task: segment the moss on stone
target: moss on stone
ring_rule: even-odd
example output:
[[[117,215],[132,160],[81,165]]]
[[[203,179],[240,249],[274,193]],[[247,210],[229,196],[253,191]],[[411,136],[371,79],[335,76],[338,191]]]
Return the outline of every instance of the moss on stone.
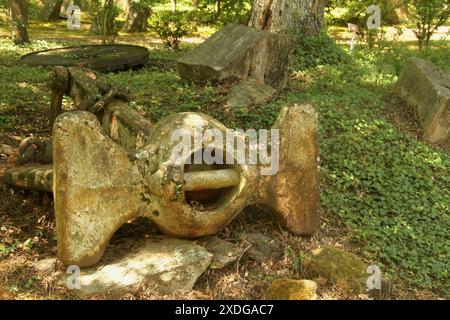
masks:
[[[319,276],[327,279],[327,281],[344,288],[352,290],[360,290],[365,287],[365,283],[368,276],[366,272],[367,268],[366,264],[354,255],[336,248],[330,247],[325,247],[313,251],[311,255],[306,258],[302,263],[306,270],[314,276]]]
[[[266,292],[265,299],[270,300],[315,300],[317,297],[316,293],[317,285],[314,281],[308,280],[279,279],[273,281],[271,285]]]

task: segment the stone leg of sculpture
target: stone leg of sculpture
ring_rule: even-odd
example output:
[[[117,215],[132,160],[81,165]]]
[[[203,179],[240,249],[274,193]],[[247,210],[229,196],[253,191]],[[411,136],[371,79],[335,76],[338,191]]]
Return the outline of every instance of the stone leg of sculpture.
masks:
[[[273,128],[279,130],[281,140],[279,154],[279,172],[275,175],[262,177],[260,187],[262,204],[272,209],[286,229],[297,235],[309,235],[317,229],[320,220],[318,204],[319,197],[318,180],[319,156],[317,138],[317,114],[310,104],[290,106],[283,108]]]
[[[81,267],[92,265],[100,259],[110,238],[116,230],[127,221],[137,215],[140,210],[139,191],[140,186],[137,166],[133,166],[130,154],[122,147],[109,138],[102,129],[98,120],[92,113],[79,111],[61,114],[56,120],[53,133],[54,149],[54,199],[56,219],[58,256],[65,265],[75,264]],[[70,145],[66,144],[70,136]]]

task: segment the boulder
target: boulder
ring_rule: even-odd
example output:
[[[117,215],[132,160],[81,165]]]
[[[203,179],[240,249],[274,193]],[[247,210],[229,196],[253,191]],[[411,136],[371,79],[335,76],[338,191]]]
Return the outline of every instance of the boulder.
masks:
[[[260,104],[264,103],[268,101],[276,94],[276,90],[272,87],[266,84],[257,82],[257,81],[252,79],[250,80],[245,80],[234,86],[230,90],[227,96],[225,105],[229,110],[238,109],[244,109],[254,104]]]
[[[88,296],[102,294],[117,295],[125,293],[133,288],[141,286],[154,289],[162,294],[169,294],[179,290],[188,290],[192,288],[197,279],[208,267],[212,260],[212,255],[202,247],[190,241],[164,237],[149,240],[135,252],[129,253],[120,259],[107,264],[80,270],[80,289],[74,289],[77,296]],[[65,277],[73,276],[69,274]]]
[[[409,106],[413,107],[417,112],[426,139],[430,142],[450,146],[450,73],[440,69],[428,62],[417,58],[410,58],[407,62],[400,76],[396,86],[396,90]]]
[[[314,281],[310,280],[304,280],[282,279],[278,279],[273,281],[263,297],[267,300],[317,300],[317,295],[316,293],[317,289],[317,285]]]
[[[343,251],[339,249],[331,247],[326,247],[314,250],[313,250],[311,255],[305,258],[302,262],[303,267],[311,274],[314,276],[326,278],[327,282],[343,288],[360,292],[366,290],[366,281],[369,275],[366,273],[367,265],[357,257],[351,253]]]
[[[281,255],[277,242],[273,239],[264,235],[264,234],[257,232],[251,232],[249,233],[244,233],[240,234],[239,238],[244,241],[251,245],[245,253],[253,260],[259,262],[265,262],[279,258]]]
[[[213,259],[211,264],[209,267],[212,269],[221,269],[229,265],[238,259],[243,253],[243,249],[229,242],[216,237],[212,237],[206,240],[205,247],[209,252],[213,254]]]
[[[182,57],[178,61],[178,67],[180,75],[183,79],[190,81],[220,81],[227,78],[254,79],[278,89],[285,87],[287,80],[288,58],[292,48],[292,41],[288,36],[254,29],[241,25],[229,24],[209,38],[195,49]]]
[[[48,257],[50,258],[46,258],[36,261],[37,262],[33,263],[33,267],[38,271],[42,273],[48,274],[53,272],[55,269],[56,264],[57,266],[57,258],[55,257]]]
[[[369,273],[368,265],[353,254],[333,247],[325,247],[319,249],[313,250],[311,254],[302,261],[302,266],[312,275],[322,279],[324,283],[332,284],[355,293],[362,293],[366,294],[373,299],[389,299],[392,294],[393,286],[392,280],[380,274],[380,280],[381,288],[368,290],[368,281],[373,273]]]

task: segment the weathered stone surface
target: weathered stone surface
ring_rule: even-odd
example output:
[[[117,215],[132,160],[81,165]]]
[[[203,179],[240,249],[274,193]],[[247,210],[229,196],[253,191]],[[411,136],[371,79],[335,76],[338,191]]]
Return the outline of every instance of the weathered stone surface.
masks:
[[[211,269],[221,269],[229,265],[238,259],[243,253],[243,249],[229,242],[216,237],[213,237],[206,240],[205,247],[209,252],[213,254],[213,258],[212,262],[210,266]]]
[[[76,264],[82,266],[92,265],[99,260],[112,234],[127,221],[140,215],[150,218],[162,232],[180,237],[192,238],[212,235],[222,228],[250,201],[258,182],[258,176],[254,174],[255,168],[240,167],[238,173],[238,182],[242,189],[225,185],[214,198],[205,209],[190,204],[186,199],[189,195],[187,186],[195,186],[195,172],[185,172],[184,162],[176,165],[169,161],[174,147],[178,142],[170,139],[173,131],[178,129],[193,130],[200,124],[205,128],[211,125],[219,130],[224,131],[225,127],[207,116],[191,113],[175,114],[156,124],[150,136],[152,143],[138,151],[128,150],[116,143],[102,130],[98,121],[93,114],[85,112],[72,112],[63,114],[58,117],[54,127],[54,197],[59,258],[66,264]],[[197,173],[203,178],[203,172]]]
[[[32,165],[30,166],[15,167],[11,168],[5,172],[4,179],[5,183],[21,188],[25,189],[48,192],[52,192],[53,178],[53,170],[52,165]]]
[[[191,81],[219,81],[231,77],[242,79],[250,78],[277,88],[283,88],[286,84],[287,78],[288,58],[292,48],[292,44],[290,38],[284,35],[258,30],[241,25],[230,24],[216,33],[195,49],[178,60],[178,69],[182,78]]]
[[[180,237],[193,238],[212,235],[225,226],[245,207],[252,204],[260,204],[271,209],[285,227],[294,234],[307,235],[315,231],[319,220],[317,209],[317,169],[316,114],[310,105],[293,105],[282,109],[274,128],[280,130],[281,142],[272,142],[271,149],[276,155],[270,168],[266,165],[234,165],[223,168],[211,167],[194,169],[181,163],[170,162],[172,151],[179,141],[171,139],[173,132],[180,129],[188,130],[192,133],[200,125],[204,128],[214,128],[224,133],[226,128],[215,120],[202,114],[190,113],[174,114],[160,121],[150,130],[145,126],[141,128],[150,143],[139,150],[125,148],[117,142],[138,141],[129,138],[138,136],[133,134],[120,134],[123,130],[119,129],[114,141],[101,127],[99,121],[92,113],[79,111],[61,114],[55,122],[53,136],[53,169],[43,175],[47,178],[44,184],[30,184],[27,179],[5,179],[7,183],[21,187],[46,186],[45,191],[53,185],[58,249],[58,256],[65,265],[91,266],[99,261],[109,240],[116,230],[128,220],[141,216],[149,218],[163,233]],[[6,176],[23,176],[21,170],[30,171],[26,166],[7,170]],[[130,122],[116,121],[118,127],[130,125],[136,129],[132,122],[140,119],[131,117]],[[245,136],[236,135],[237,141],[244,141]],[[37,175],[33,172],[32,182],[36,182]],[[265,260],[255,253],[254,259]],[[274,151],[279,145],[279,153]]]
[[[311,235],[318,227],[320,222],[319,205],[319,150],[317,138],[317,114],[311,104],[292,104],[282,109],[273,127],[275,129],[279,129],[279,135],[281,139],[279,155],[279,169],[276,175],[263,176],[259,190],[262,204],[273,211],[286,229],[295,234],[302,235]]]
[[[416,108],[424,133],[425,138],[433,143],[445,144],[448,148],[450,145],[450,73],[443,71],[432,64],[426,61],[416,58],[410,58],[407,62],[397,83],[396,87],[398,92],[412,108]]]
[[[268,101],[275,95],[276,91],[275,89],[268,85],[260,83],[255,80],[245,80],[234,86],[230,90],[227,96],[225,106],[231,109],[242,109],[254,104],[261,104]]]
[[[279,249],[279,247],[277,243],[274,239],[270,238],[259,232],[254,232],[250,233],[243,233],[239,235],[240,239],[245,241],[252,245],[250,247],[245,253],[252,259],[259,262],[264,262],[276,259],[280,257],[282,253]]]
[[[122,294],[135,287],[144,286],[155,290],[163,294],[169,294],[179,290],[188,290],[192,288],[197,279],[208,267],[212,260],[212,255],[202,247],[189,241],[171,238],[156,238],[147,241],[144,246],[120,259],[104,265],[81,270],[80,281],[81,288],[76,290],[76,294],[83,296],[101,294]]]
[[[17,150],[14,148],[8,145],[4,144],[0,144],[0,155],[10,156],[15,155],[17,154]]]
[[[381,288],[368,290],[367,285],[367,280],[371,274],[367,273],[368,267],[363,261],[351,253],[332,247],[324,247],[312,251],[312,253],[302,261],[303,267],[313,276],[319,277],[326,283],[330,283],[345,289],[356,292],[366,293],[371,297],[377,299],[389,299],[393,290],[393,283],[390,279],[381,275]]]
[[[314,281],[308,280],[279,279],[273,281],[268,289],[265,294],[264,298],[267,300],[317,300],[317,295],[316,293],[317,289],[317,285]]]
[[[122,102],[118,100],[113,100],[104,110],[102,118],[102,126],[106,133],[115,141],[124,147],[132,149],[139,149],[150,143],[151,132],[153,124],[150,121],[140,116],[138,112]]]
[[[365,290],[366,286],[366,281],[369,275],[366,273],[367,265],[353,254],[333,247],[324,247],[313,251],[311,255],[304,259],[303,266],[313,275],[323,277],[329,282],[348,289],[360,291]]]
[[[34,268],[38,271],[45,274],[52,273],[54,270],[57,263],[57,258],[55,257],[51,257],[53,258],[46,258],[36,261],[33,265]]]

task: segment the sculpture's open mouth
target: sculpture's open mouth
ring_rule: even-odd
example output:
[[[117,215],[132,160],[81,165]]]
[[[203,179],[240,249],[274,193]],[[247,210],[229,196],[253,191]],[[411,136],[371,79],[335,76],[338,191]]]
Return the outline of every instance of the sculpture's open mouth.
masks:
[[[237,164],[225,164],[225,158],[221,161],[216,161],[223,164],[212,163],[214,164],[195,164],[194,153],[190,157],[188,163],[184,167],[184,175],[185,185],[184,189],[185,195],[185,200],[189,206],[198,211],[210,211],[215,210],[227,205],[238,191],[240,182],[240,170]],[[202,148],[202,153],[205,151]]]

